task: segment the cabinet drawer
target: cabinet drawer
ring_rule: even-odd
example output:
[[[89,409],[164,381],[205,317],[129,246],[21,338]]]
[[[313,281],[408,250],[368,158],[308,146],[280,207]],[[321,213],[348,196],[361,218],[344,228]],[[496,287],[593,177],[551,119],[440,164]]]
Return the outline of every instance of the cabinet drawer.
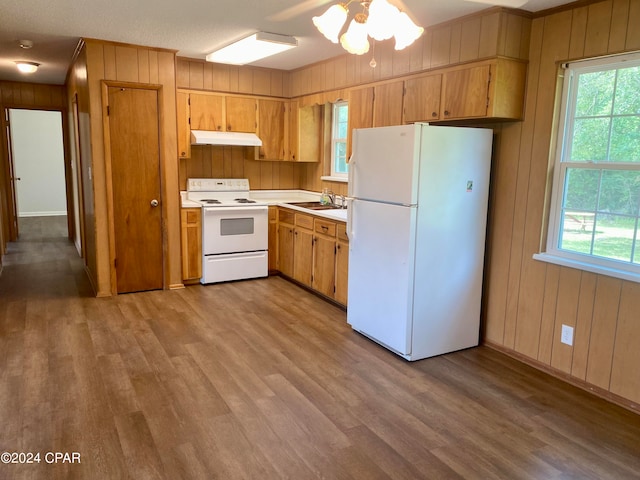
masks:
[[[294,213],[293,211],[282,209],[278,209],[279,222],[283,223],[287,223],[293,225],[295,220]]]
[[[295,225],[312,230],[313,228],[313,218],[312,216],[299,213],[295,213]]]
[[[314,230],[319,233],[330,236],[335,237],[336,231],[336,224],[332,222],[323,220],[316,217],[315,221],[315,225]]]
[[[346,224],[342,223],[338,223],[336,229],[336,235],[338,239],[347,242],[349,241],[346,231]]]

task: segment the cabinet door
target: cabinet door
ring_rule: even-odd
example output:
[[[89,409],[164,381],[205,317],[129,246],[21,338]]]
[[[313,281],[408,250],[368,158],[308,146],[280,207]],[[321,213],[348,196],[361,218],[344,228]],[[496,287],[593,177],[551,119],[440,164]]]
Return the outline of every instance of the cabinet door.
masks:
[[[333,298],[334,294],[335,264],[335,260],[336,240],[331,238],[318,235],[314,236],[313,251],[313,273],[312,288],[317,291],[326,296]]]
[[[373,111],[374,91],[373,87],[368,87],[349,91],[348,102],[349,106],[348,121],[349,126],[347,140],[347,158],[350,158],[352,152],[351,147],[352,143],[352,133],[353,129],[362,128],[369,128],[373,126]]]
[[[177,92],[177,127],[178,133],[178,156],[181,158],[190,158],[190,133],[189,116],[190,118],[189,109],[189,94],[184,92]]]
[[[288,225],[278,224],[278,269],[282,274],[293,278],[294,272],[294,228]]]
[[[202,275],[202,254],[201,231],[201,209],[197,208],[189,208],[187,209],[181,209],[181,223],[182,257],[183,280],[199,280]]]
[[[285,157],[287,161],[297,161],[298,153],[298,118],[299,120],[298,111],[298,103],[296,100],[292,100],[288,103],[287,108],[286,129],[285,134],[287,151]]]
[[[306,286],[311,286],[311,282],[313,257],[313,235],[312,231],[296,227],[294,230],[294,267],[293,278]]]
[[[284,135],[285,126],[284,121],[284,111],[285,105],[283,101],[271,100],[264,100],[260,99],[258,102],[259,122],[258,120],[259,136],[263,142],[262,146],[258,148],[258,160],[285,160]]]
[[[335,284],[335,300],[343,305],[347,305],[348,267],[349,244],[347,242],[339,241],[336,244]]]
[[[440,103],[442,75],[440,74],[410,79],[405,82],[404,109],[404,123],[410,123],[422,121],[434,121],[440,119]]]
[[[298,156],[296,161],[301,162],[320,162],[322,143],[322,120],[323,122],[322,107],[319,105],[300,107],[297,112],[297,146]]]
[[[488,103],[490,72],[490,65],[483,65],[443,73],[442,86],[442,120],[458,118],[482,117],[487,115]]]
[[[243,97],[236,97],[228,96],[225,98],[226,112],[226,130],[235,132],[256,133],[257,127],[257,101],[255,98]]]
[[[197,94],[191,93],[190,98],[191,129],[196,130],[203,130],[218,131],[223,130],[224,122],[223,112],[224,102],[224,97],[220,95]]]
[[[404,85],[402,81],[376,86],[374,90],[373,121],[373,126],[377,127],[397,125],[402,125],[402,110]]]

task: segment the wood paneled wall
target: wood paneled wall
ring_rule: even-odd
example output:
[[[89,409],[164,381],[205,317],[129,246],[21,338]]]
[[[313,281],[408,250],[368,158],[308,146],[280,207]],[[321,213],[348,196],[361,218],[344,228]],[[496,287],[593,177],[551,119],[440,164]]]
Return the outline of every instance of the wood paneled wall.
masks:
[[[4,117],[4,108],[21,108],[51,110],[60,110],[64,113],[66,109],[66,96],[64,86],[14,82],[0,81],[0,114]],[[6,130],[2,128],[0,134],[0,267],[2,266],[2,256],[6,249],[6,243],[11,240],[9,206],[7,201],[9,189],[9,173]],[[5,125],[4,119],[0,124]]]
[[[550,145],[554,136],[553,121],[558,62],[640,49],[640,0],[608,0],[554,11],[535,19],[532,23],[525,119],[522,123],[505,124],[500,129],[494,168],[485,292],[485,313],[484,338],[489,343],[586,388],[635,408],[640,404],[640,284],[532,260],[532,255],[540,251],[551,173]],[[574,346],[568,346],[560,342],[561,324],[574,327]]]
[[[254,157],[253,147],[215,146],[191,146],[191,158],[180,160],[180,179],[181,189],[186,189],[186,179],[191,178],[248,178],[252,189],[298,189],[300,185],[300,173],[303,166],[292,162],[282,162],[260,161],[248,159]]]
[[[102,80],[161,85],[160,96],[163,114],[160,123],[162,144],[160,149],[165,241],[165,288],[182,287],[180,237],[180,209],[177,154],[176,105],[176,81],[175,52],[171,51],[86,39],[82,52],[72,69],[75,80],[69,81],[70,89],[75,85],[88,102],[86,106],[90,135],[90,149],[89,162],[83,154],[83,179],[92,178],[92,208],[86,216],[93,215],[95,236],[93,240],[86,238],[87,248],[95,253],[95,269],[90,271],[98,297],[116,294],[111,291],[111,266],[109,256],[109,233],[103,126],[102,105]],[[77,92],[69,91],[70,96]]]
[[[374,53],[373,48],[367,54],[360,56],[348,54],[295,70],[291,72],[289,96],[295,97],[379,81],[452,65],[498,56],[502,56],[526,60],[529,54],[530,18],[528,13],[496,7],[426,29],[425,34],[412,45],[401,51],[394,51],[393,41],[376,42],[375,51],[376,67],[372,68],[369,64]]]

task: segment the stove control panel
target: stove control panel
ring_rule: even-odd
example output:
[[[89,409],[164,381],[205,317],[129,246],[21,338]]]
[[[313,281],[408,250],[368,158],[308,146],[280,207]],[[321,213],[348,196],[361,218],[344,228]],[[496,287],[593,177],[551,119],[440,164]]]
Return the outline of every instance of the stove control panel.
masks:
[[[187,180],[187,190],[192,192],[199,191],[215,192],[218,191],[222,192],[237,191],[249,191],[250,189],[248,179],[224,179],[202,178],[193,178]]]

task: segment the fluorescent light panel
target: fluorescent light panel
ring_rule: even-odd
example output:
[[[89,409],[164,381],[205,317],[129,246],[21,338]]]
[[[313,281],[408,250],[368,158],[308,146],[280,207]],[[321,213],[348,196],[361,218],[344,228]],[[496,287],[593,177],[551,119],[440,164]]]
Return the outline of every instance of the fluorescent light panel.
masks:
[[[297,46],[297,39],[294,37],[263,32],[259,32],[207,55],[206,60],[212,62],[239,65],[247,64],[282,52],[288,50]]]

